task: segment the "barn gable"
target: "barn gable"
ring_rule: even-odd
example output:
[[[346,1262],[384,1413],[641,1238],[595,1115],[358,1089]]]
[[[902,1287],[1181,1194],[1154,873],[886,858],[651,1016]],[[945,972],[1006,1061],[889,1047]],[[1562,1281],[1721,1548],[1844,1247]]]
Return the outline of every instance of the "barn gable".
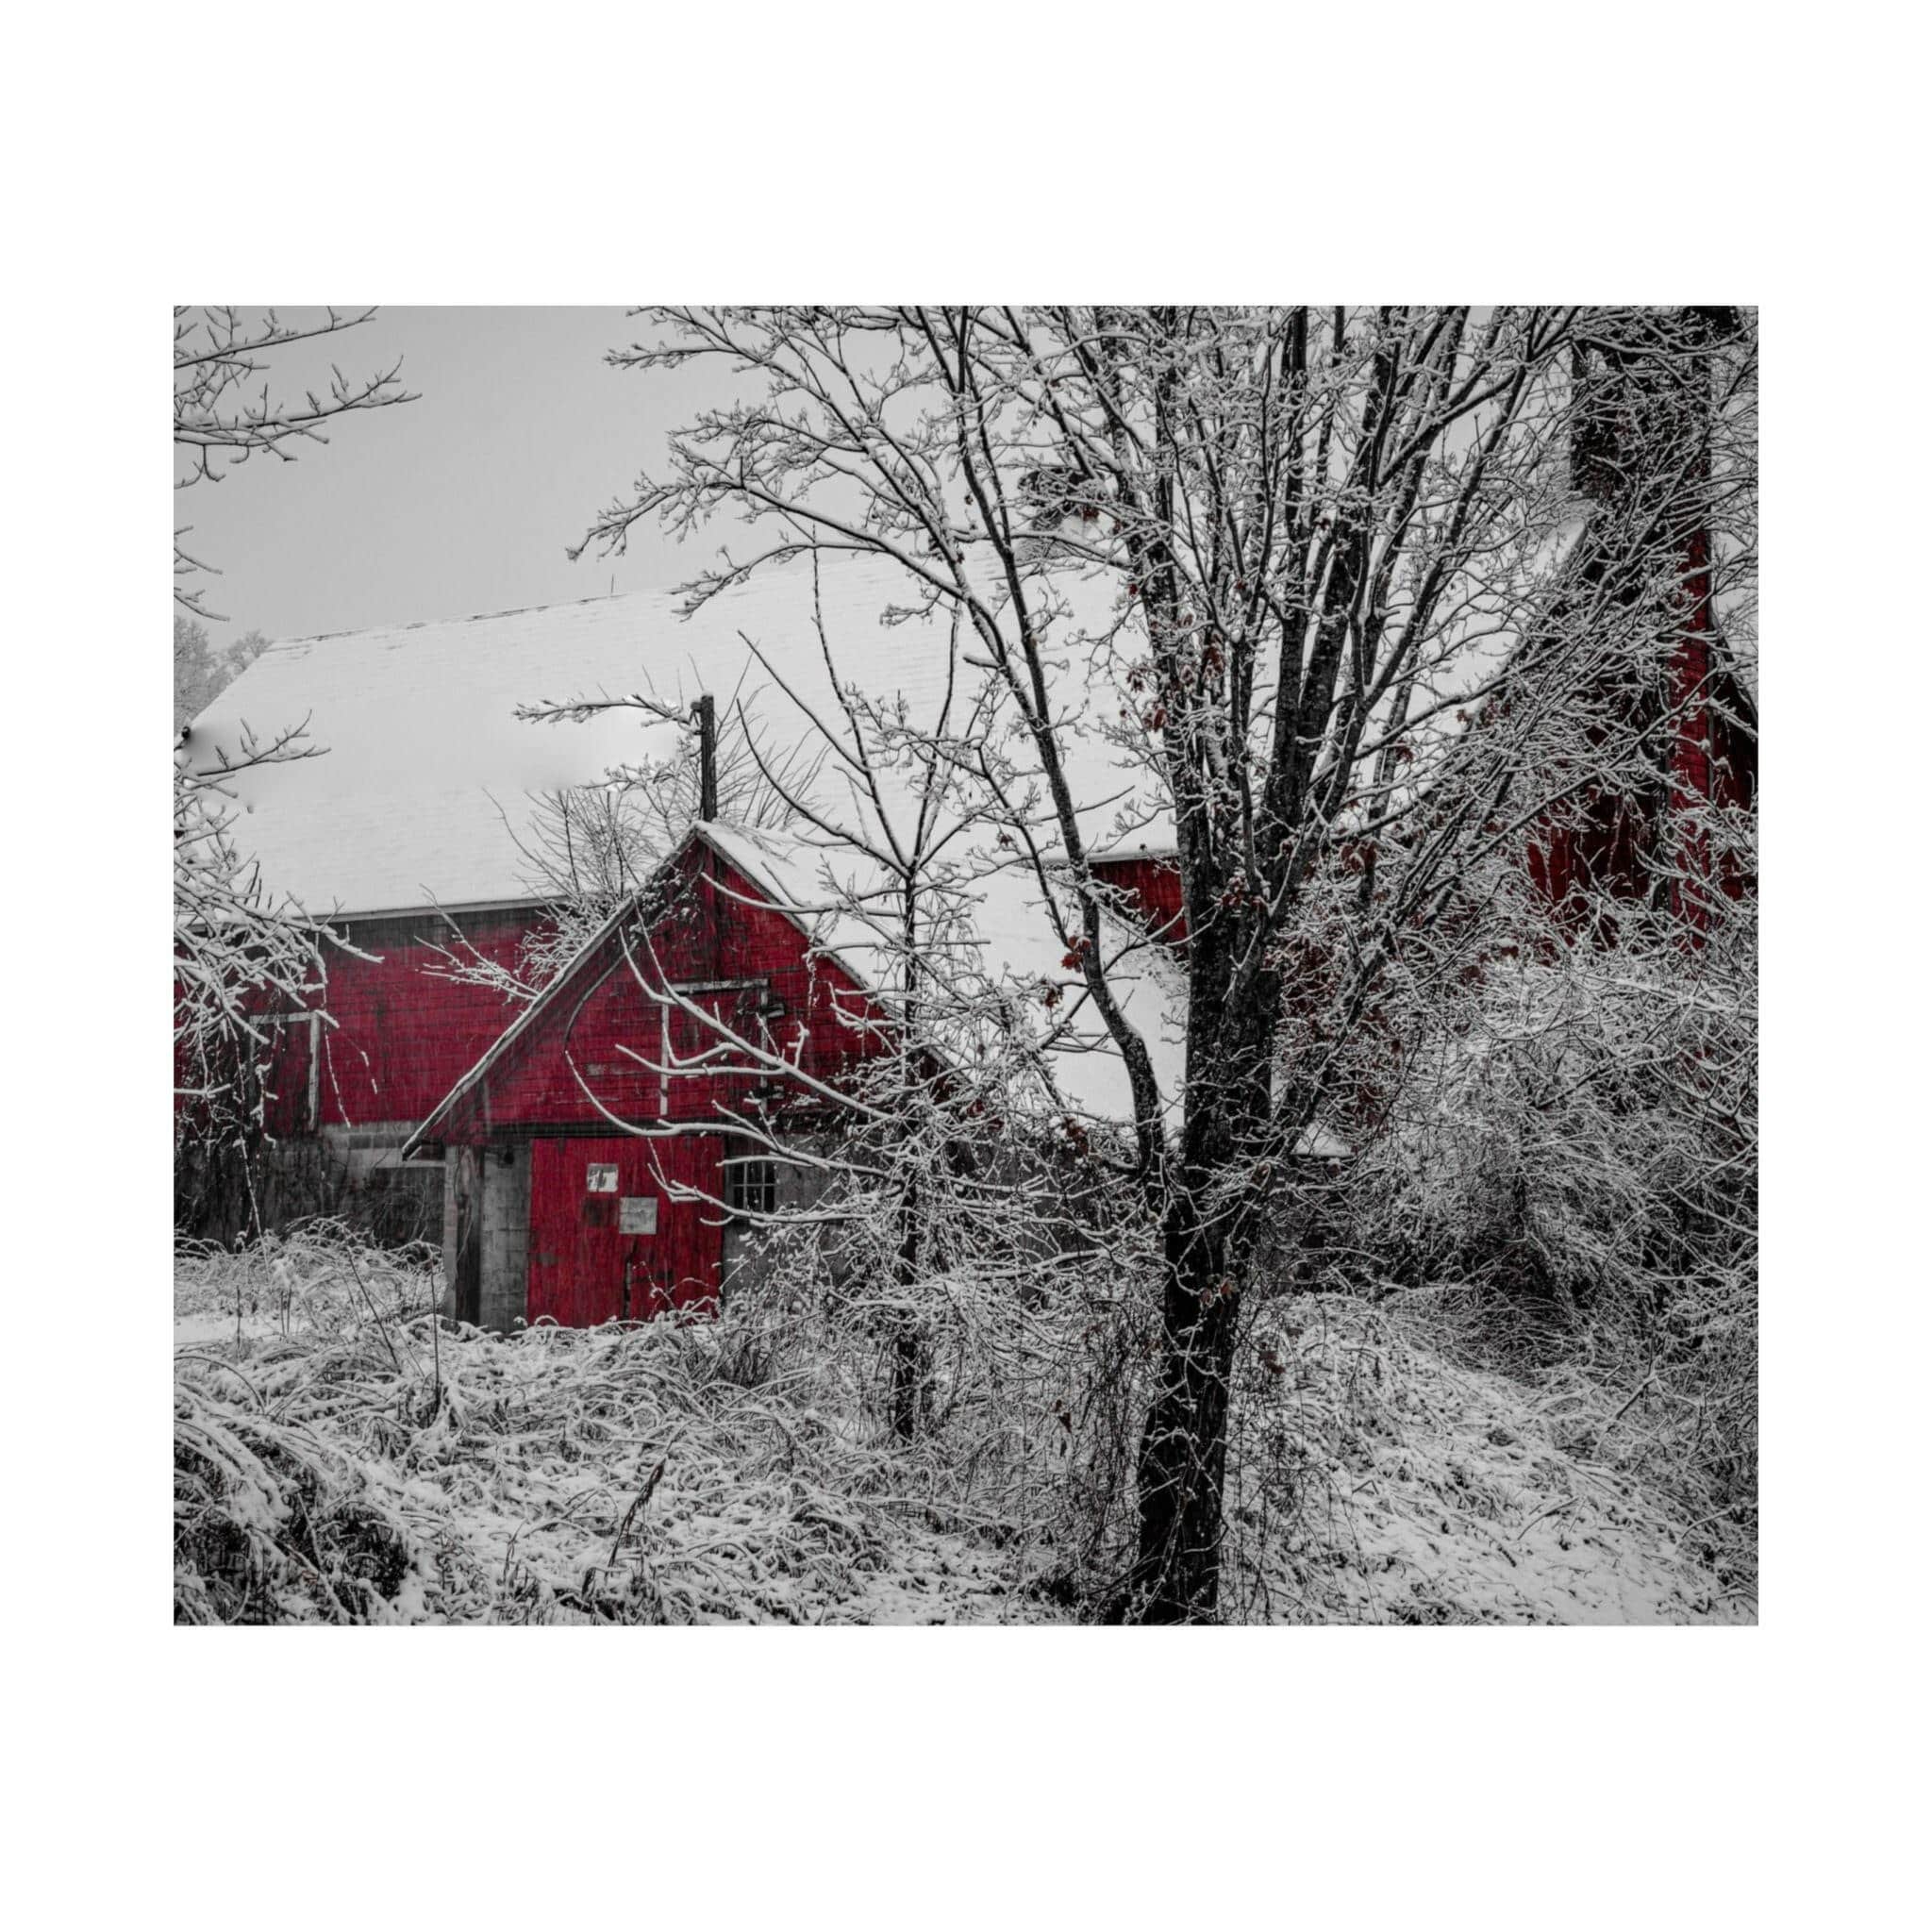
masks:
[[[640,895],[607,922],[567,967],[428,1111],[405,1148],[483,1142],[500,1132],[553,1132],[575,1127],[663,1128],[716,1124],[772,1095],[768,1068],[748,1066],[701,1014],[789,1060],[812,1080],[831,1080],[863,1052],[877,1017],[854,975],[837,960],[813,948],[808,933],[732,860],[715,828],[699,824]]]
[[[708,826],[696,826],[639,895],[613,916],[428,1115],[403,1152],[427,1147],[444,1154],[444,1267],[458,1315],[500,1329],[546,1319],[573,1326],[716,1306],[747,1232],[723,1205],[758,1144],[732,1133],[735,1119],[754,1108],[766,1127],[795,1131],[812,1124],[811,1082],[831,1082],[876,1041],[862,991],[837,962],[813,954],[808,935],[733,865]],[[719,1037],[712,1021],[796,1066],[800,1081],[784,1083]],[[777,1194],[776,1173],[758,1175],[759,1195]]]
[[[521,1320],[603,1321],[715,1302],[734,1274],[746,1230],[724,1207],[748,1174],[767,1205],[806,1198],[817,1184],[808,1168],[793,1174],[734,1124],[754,1114],[761,1131],[795,1142],[839,1128],[834,1091],[886,1040],[887,1013],[869,996],[868,947],[880,941],[832,882],[824,847],[719,824],[698,824],[637,898],[613,916],[434,1108],[402,1150],[445,1155],[445,1264],[459,1314],[502,1328]],[[978,881],[979,914],[969,946],[989,976],[1039,1007],[1043,1106],[1122,1121],[1129,1106],[1124,1066],[1085,1001],[1077,969],[1042,955],[1037,885],[1009,865]],[[1164,1091],[1177,1097],[1181,1072],[1182,982],[1164,948],[1126,924],[1118,936],[1119,995],[1149,1037]]]
[[[353,1191],[416,1181],[399,1171],[401,1142],[519,1016],[515,994],[452,969],[452,954],[514,974],[525,948],[551,927],[558,884],[536,860],[542,814],[557,800],[604,796],[613,771],[666,765],[689,757],[679,725],[631,708],[561,724],[526,722],[518,709],[541,701],[641,693],[657,705],[686,706],[700,693],[713,694],[726,738],[748,727],[779,746],[799,737],[806,708],[838,714],[814,610],[821,611],[841,687],[934,717],[958,666],[945,620],[907,612],[908,579],[893,566],[853,558],[826,564],[816,598],[808,568],[777,568],[724,593],[687,619],[675,594],[655,592],[275,643],[192,724],[178,755],[206,773],[239,761],[249,741],[301,723],[324,756],[245,770],[225,782],[237,804],[236,834],[272,894],[291,896],[349,941],[326,946],[328,1023],[296,1014],[281,1027],[267,1128],[276,1141],[318,1139],[333,1184],[292,1208],[334,1208],[342,1179]],[[1134,789],[1097,735],[1079,752],[1082,794],[1103,800],[1095,824],[1110,824]],[[1065,583],[1071,634],[1108,629],[1118,615],[1102,586]],[[785,889],[760,875],[764,897],[785,899]]]

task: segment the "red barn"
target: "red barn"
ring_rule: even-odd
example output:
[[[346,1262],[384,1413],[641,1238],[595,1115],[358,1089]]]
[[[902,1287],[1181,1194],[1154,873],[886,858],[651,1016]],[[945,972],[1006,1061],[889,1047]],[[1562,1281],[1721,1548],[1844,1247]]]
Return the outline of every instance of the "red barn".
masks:
[[[1628,312],[1581,337],[1574,350],[1571,448],[1572,480],[1595,506],[1581,546],[1582,577],[1594,592],[1647,613],[1658,642],[1656,658],[1602,693],[1605,728],[1637,732],[1657,748],[1654,770],[1640,783],[1591,793],[1532,842],[1527,860],[1535,884],[1572,924],[1586,914],[1591,894],[1629,901],[1660,896],[1671,915],[1691,934],[1707,924],[1711,891],[1740,898],[1751,883],[1730,859],[1712,856],[1704,821],[1709,807],[1755,809],[1757,775],[1756,706],[1716,617],[1713,539],[1706,497],[1711,479],[1712,354],[1739,326],[1738,310],[1719,307]],[[1660,501],[1641,480],[1658,458],[1692,486],[1675,501]],[[1664,559],[1674,587],[1659,602],[1654,562]],[[1597,934],[1615,939],[1600,907]]]
[[[536,998],[508,983],[527,950],[554,932],[558,882],[532,830],[546,802],[598,796],[617,774],[692,758],[679,726],[634,708],[556,724],[518,718],[534,702],[640,692],[676,707],[708,691],[734,708],[728,729],[797,738],[796,705],[830,711],[837,702],[799,574],[774,573],[681,619],[672,597],[647,594],[273,645],[191,728],[186,754],[209,767],[245,741],[305,718],[325,757],[250,771],[236,780],[237,836],[274,890],[290,892],[339,936],[312,1007],[284,1017],[268,1122],[294,1171],[325,1169],[310,1198],[284,1187],[281,1212],[347,1207],[394,1235],[441,1231],[458,1307],[493,1326],[545,1315],[576,1322],[716,1296],[741,1230],[721,1205],[803,1183],[737,1152],[727,1127],[694,1133],[761,1082],[742,1070],[662,1071],[695,1051],[692,1016],[652,1000],[626,961],[623,918]],[[655,858],[679,885],[670,926],[650,933],[664,988],[796,1044],[802,1074],[827,1076],[860,1047],[850,1004],[863,1001],[864,966],[808,928],[811,854],[724,824],[670,826]],[[945,625],[880,617],[906,591],[896,568],[857,561],[827,576],[823,604],[841,678],[918,708],[947,689]],[[985,888],[988,959],[1030,986],[1061,985],[1068,1104],[1105,1118],[1126,1112],[1125,1074],[1098,1032],[1025,877],[1018,872]],[[1179,1080],[1180,1033],[1173,969],[1152,959],[1125,981],[1167,1078]],[[1123,794],[1119,774],[1104,762],[1085,781],[1111,817]],[[649,1247],[624,1221],[657,1221]],[[497,984],[481,983],[481,964],[506,969]],[[789,1121],[809,1133],[809,1108]]]
[[[752,1217],[818,1199],[824,1171],[791,1153],[828,1154],[843,1121],[838,1095],[862,1060],[883,1048],[891,1020],[869,990],[868,928],[846,908],[824,910],[824,849],[796,836],[696,824],[641,893],[609,920],[428,1115],[402,1152],[443,1156],[446,1180],[445,1266],[458,1313],[493,1328],[547,1319],[573,1325],[716,1305],[753,1262]],[[979,882],[975,949],[1010,983],[1078,992],[1036,904],[1037,882],[1010,866]],[[1096,1021],[1069,1016],[1048,1050],[1058,1105],[1091,1119],[1122,1119],[1129,1109],[1125,1073]],[[1180,1074],[1180,976],[1159,949],[1126,932],[1116,977],[1123,1003],[1148,1032],[1163,1084],[1175,1091]]]
[[[546,1318],[572,1326],[715,1303],[736,1262],[746,1224],[731,1211],[764,1211],[809,1188],[809,1174],[769,1159],[765,1141],[733,1136],[733,1119],[746,1115],[796,1138],[822,1124],[814,1087],[835,1086],[880,1038],[863,986],[778,899],[764,871],[777,841],[700,824],[671,857],[638,902],[625,906],[433,1108],[404,1151],[443,1156],[446,1174],[445,1268],[459,1316],[498,1329]]]
[[[245,741],[306,718],[325,757],[257,769],[235,780],[239,838],[275,891],[291,893],[339,935],[312,1006],[284,1016],[269,1126],[325,1170],[313,1208],[349,1200],[391,1234],[441,1232],[456,1307],[497,1328],[543,1318],[576,1324],[716,1301],[743,1257],[743,1220],[808,1182],[732,1127],[751,1108],[801,1139],[822,1130],[810,1095],[865,1053],[866,962],[810,919],[812,848],[717,821],[670,825],[651,859],[657,890],[633,898],[542,988],[519,967],[554,928],[558,870],[532,830],[545,801],[600,797],[626,774],[691,759],[678,725],[637,708],[553,724],[519,717],[532,703],[641,691],[664,707],[716,693],[745,736],[796,741],[802,710],[830,717],[854,688],[917,710],[938,704],[957,665],[942,619],[883,615],[907,593],[895,566],[854,559],[829,575],[821,607],[842,689],[834,686],[800,574],[779,570],[722,594],[686,621],[671,597],[651,594],[287,642],[266,652],[190,729],[185,754],[208,769]],[[1132,786],[1098,741],[1076,751],[1075,795],[1106,800],[1092,815],[1097,871],[1121,891],[1125,1001],[1149,1041],[1164,1093],[1177,1094],[1183,1065],[1183,991],[1169,951],[1187,942],[1178,879],[1157,801],[1140,800],[1142,833],[1115,838]],[[1023,873],[984,880],[979,923],[990,966],[1054,1008],[1067,1105],[1098,1120],[1127,1114],[1125,1076]],[[1670,812],[1700,798],[1749,795],[1751,734],[1736,724],[1742,702],[1706,609],[1674,659],[1674,748],[1658,778]],[[1620,800],[1600,838],[1553,833],[1529,858],[1553,899],[1581,878],[1619,877]],[[749,1044],[734,1057],[706,1016]],[[1111,622],[1106,608],[1082,614],[1096,632]]]

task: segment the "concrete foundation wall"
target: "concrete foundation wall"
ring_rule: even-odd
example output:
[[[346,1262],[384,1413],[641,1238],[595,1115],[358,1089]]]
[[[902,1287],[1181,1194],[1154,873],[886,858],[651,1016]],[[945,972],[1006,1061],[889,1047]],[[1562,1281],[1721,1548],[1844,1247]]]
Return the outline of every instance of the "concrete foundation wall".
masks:
[[[530,1151],[526,1141],[485,1149],[451,1148],[444,1171],[443,1276],[446,1312],[497,1332],[509,1332],[525,1320],[528,1250]],[[475,1270],[473,1309],[462,1307],[462,1293],[471,1266]],[[466,1195],[475,1203],[474,1231],[465,1225]],[[465,1247],[474,1247],[474,1259],[465,1260]]]
[[[488,1150],[484,1165],[481,1275],[481,1326],[500,1332],[508,1332],[525,1321],[530,1209],[530,1142],[520,1141]]]
[[[400,1124],[358,1130],[329,1129],[285,1138],[260,1148],[251,1186],[241,1194],[244,1217],[230,1224],[184,1222],[178,1231],[228,1241],[251,1229],[258,1213],[263,1228],[276,1232],[303,1220],[325,1216],[364,1231],[379,1243],[393,1248],[417,1240],[436,1241],[442,1224],[443,1177],[439,1166],[423,1160],[403,1166],[397,1153],[410,1127]]]

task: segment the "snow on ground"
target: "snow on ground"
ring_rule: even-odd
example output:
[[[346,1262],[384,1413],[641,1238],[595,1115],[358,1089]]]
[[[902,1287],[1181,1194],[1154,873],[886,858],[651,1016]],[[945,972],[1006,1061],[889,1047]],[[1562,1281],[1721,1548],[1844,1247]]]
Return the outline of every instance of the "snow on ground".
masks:
[[[887,1492],[897,1473],[890,1457],[768,1382],[738,1379],[724,1324],[535,1330],[512,1340],[437,1331],[423,1306],[406,1312],[411,1274],[348,1253],[299,1255],[304,1279],[256,1295],[244,1259],[191,1268],[176,1287],[176,1617],[183,1622],[848,1623],[1039,1622],[1058,1614],[1024,1591],[1021,1555],[997,1551]]]
[[[1053,1555],[1010,1533],[988,1537],[940,1494],[922,1502],[908,1460],[811,1389],[747,1363],[731,1322],[534,1330],[510,1340],[437,1328],[426,1313],[434,1273],[392,1263],[366,1249],[291,1243],[268,1265],[252,1257],[192,1257],[176,1277],[176,1614],[179,1621],[924,1624],[1064,1622],[1039,1591]],[[1576,1380],[1538,1388],[1445,1359],[1424,1324],[1340,1296],[1265,1303],[1252,1325],[1239,1371],[1222,1613],[1232,1622],[1641,1624],[1755,1621],[1755,1597],[1706,1567],[1691,1525],[1605,1453],[1613,1400],[1580,1401]]]
[[[1600,1459],[1615,1405],[1599,1392],[1579,1423],[1576,1383],[1539,1388],[1444,1359],[1409,1323],[1342,1297],[1307,1296],[1271,1306],[1257,1323],[1241,1409],[1249,1454],[1234,1504],[1239,1581],[1259,1613],[1292,1622],[1623,1624],[1755,1622],[1755,1597],[1724,1585],[1697,1557],[1692,1524],[1608,1459]]]

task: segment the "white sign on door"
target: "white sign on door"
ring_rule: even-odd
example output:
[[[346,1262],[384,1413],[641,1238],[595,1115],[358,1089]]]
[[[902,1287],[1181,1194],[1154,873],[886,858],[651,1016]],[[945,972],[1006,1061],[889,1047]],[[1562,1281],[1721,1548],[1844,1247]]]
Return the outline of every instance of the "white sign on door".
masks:
[[[658,1198],[654,1195],[645,1197],[620,1197],[619,1231],[623,1234],[655,1235],[658,1228]]]

